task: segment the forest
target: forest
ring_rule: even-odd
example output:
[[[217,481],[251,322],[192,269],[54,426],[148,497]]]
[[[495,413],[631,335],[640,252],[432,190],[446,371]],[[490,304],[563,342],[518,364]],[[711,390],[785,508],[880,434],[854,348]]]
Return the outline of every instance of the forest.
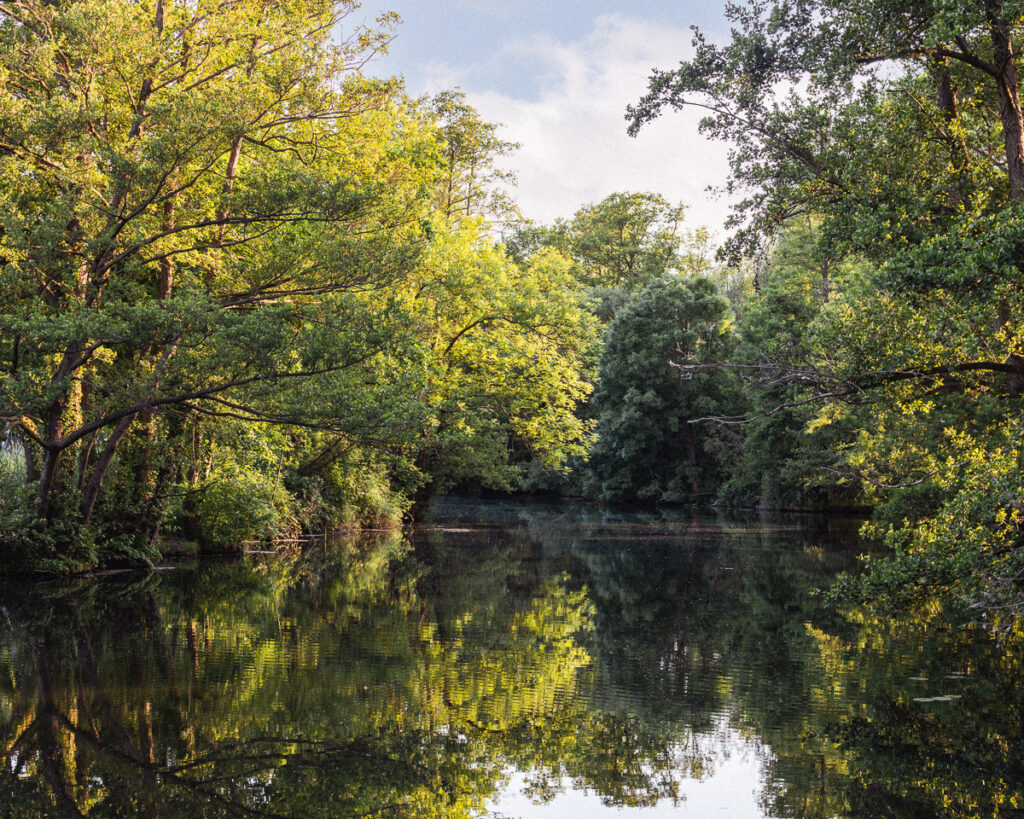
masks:
[[[455,89],[423,99],[362,70],[388,44],[394,17],[358,25],[355,1],[0,0],[0,568],[7,573],[71,574],[111,567],[153,565],[171,550],[238,551],[247,543],[281,543],[344,528],[385,528],[421,516],[441,493],[474,488],[588,499],[599,504],[690,504],[700,508],[870,511],[863,535],[884,546],[863,573],[840,580],[833,596],[897,607],[937,600],[1011,629],[1024,609],[1022,433],[1024,266],[1024,130],[1016,52],[1024,27],[1024,1],[758,0],[729,7],[732,39],[717,43],[696,30],[690,59],[651,74],[647,94],[626,109],[623,127],[635,135],[657,116],[699,116],[704,135],[730,144],[731,174],[721,185],[739,198],[722,245],[687,223],[683,207],[653,192],[620,191],[548,225],[521,216],[502,159],[517,149]]]

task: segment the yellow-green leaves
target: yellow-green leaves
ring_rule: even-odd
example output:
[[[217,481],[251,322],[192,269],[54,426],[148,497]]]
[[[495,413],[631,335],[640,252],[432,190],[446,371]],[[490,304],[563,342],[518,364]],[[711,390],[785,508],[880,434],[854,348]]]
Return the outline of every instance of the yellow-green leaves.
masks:
[[[472,477],[504,486],[511,478],[506,462],[513,450],[528,450],[553,469],[564,468],[567,458],[586,450],[588,425],[577,416],[576,407],[591,391],[583,360],[595,338],[594,324],[564,258],[553,252],[541,252],[520,266],[486,235],[480,222],[470,219],[446,221],[437,217],[431,225],[431,242],[401,291],[412,341],[418,345],[423,381],[420,394],[432,417],[415,449],[423,467],[439,483]]]

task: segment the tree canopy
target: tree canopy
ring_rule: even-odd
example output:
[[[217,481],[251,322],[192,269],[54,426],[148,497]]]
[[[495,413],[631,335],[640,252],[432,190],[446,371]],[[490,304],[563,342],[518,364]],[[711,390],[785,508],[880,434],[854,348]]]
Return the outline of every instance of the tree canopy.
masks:
[[[1018,420],[1022,388],[1019,200],[1023,197],[1022,124],[1016,53],[1022,10],[1016,3],[892,3],[880,0],[839,3],[822,0],[757,0],[728,8],[734,31],[725,44],[715,44],[697,32],[692,59],[652,76],[648,94],[627,112],[633,134],[666,108],[700,111],[703,133],[733,143],[729,188],[747,191],[733,222],[739,227],[726,255],[734,261],[751,252],[761,259],[756,284],[778,264],[780,246],[803,219],[813,227],[806,258],[820,271],[823,297],[806,316],[807,326],[783,347],[769,343],[723,365],[746,375],[757,406],[721,422],[757,420],[816,406],[805,427],[818,437],[817,447],[840,456],[814,467],[862,489],[877,513],[873,531],[897,549],[894,561],[877,560],[862,593],[951,591],[947,603],[959,599],[986,606],[1015,586],[1017,484]],[[754,293],[755,310],[740,319],[753,329],[785,307],[779,296],[799,297],[800,280],[776,281]],[[985,477],[970,466],[986,462]]]
[[[692,419],[717,412],[729,396],[730,384],[726,372],[704,372],[684,381],[671,363],[674,359],[709,360],[723,354],[728,343],[726,331],[728,323],[727,306],[708,279],[668,277],[653,280],[620,311],[609,327],[599,370],[599,379],[593,402],[597,420],[598,440],[592,452],[590,465],[598,496],[608,500],[678,501],[700,494],[706,478],[716,475],[722,458],[712,450],[708,429],[688,423]]]
[[[427,103],[407,100],[397,83],[364,77],[359,66],[387,42],[388,16],[377,31],[350,24],[354,2],[306,2],[282,5],[155,2],[114,5],[86,2],[3,6],[0,24],[0,167],[4,212],[0,233],[0,417],[22,460],[23,480],[32,496],[30,513],[4,531],[11,559],[82,568],[116,558],[142,559],[174,502],[185,516],[206,496],[218,451],[263,473],[251,487],[269,502],[285,480],[285,459],[300,483],[347,452],[410,488],[465,473],[502,483],[494,465],[424,473],[423,453],[437,449],[437,430],[474,441],[474,460],[500,464],[512,435],[556,468],[584,439],[585,427],[572,418],[572,405],[589,391],[577,362],[590,334],[557,262],[539,258],[518,268],[495,249],[477,215],[501,176],[493,162],[510,148],[454,92]],[[262,459],[228,446],[234,429],[277,450]]]

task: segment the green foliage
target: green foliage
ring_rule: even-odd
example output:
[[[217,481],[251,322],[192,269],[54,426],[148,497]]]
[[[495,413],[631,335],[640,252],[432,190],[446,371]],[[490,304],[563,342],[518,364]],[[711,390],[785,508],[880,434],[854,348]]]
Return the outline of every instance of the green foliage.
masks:
[[[484,122],[475,110],[466,103],[462,90],[447,90],[436,95],[428,101],[426,109],[436,120],[440,153],[444,164],[444,174],[438,186],[437,208],[448,218],[458,215],[486,217],[500,224],[515,219],[519,214],[506,189],[516,181],[513,174],[498,167],[497,162],[520,146],[497,137],[498,124]]]
[[[684,238],[681,229],[684,208],[680,205],[671,205],[660,195],[649,193],[615,193],[596,204],[582,208],[564,228],[566,249],[580,267],[580,279],[585,285],[595,288],[621,288],[636,292],[649,282],[670,272],[678,272],[683,265],[684,258],[681,246]]]
[[[761,247],[765,237],[793,235],[793,221],[807,219],[816,236],[801,249],[808,272],[818,269],[818,303],[808,299],[784,264],[783,290],[796,297],[788,306],[757,273],[762,291],[739,320],[754,346],[741,347],[735,364],[764,376],[754,413],[770,412],[747,428],[742,468],[728,488],[743,497],[799,480],[805,490],[821,467],[838,476],[824,490],[860,488],[877,513],[872,533],[895,550],[888,560],[878,561],[853,593],[863,599],[920,601],[928,595],[980,608],[990,621],[1024,613],[1024,598],[1015,579],[1020,548],[1012,513],[1019,501],[1016,425],[1024,388],[1024,361],[1018,317],[1022,314],[1020,201],[1024,201],[1024,125],[1015,52],[1022,21],[1020,3],[895,3],[890,0],[771,0],[730,6],[731,36],[721,44],[696,33],[693,55],[675,70],[655,73],[648,93],[630,112],[633,133],[666,108],[700,110],[705,134],[733,142],[730,188],[748,191],[733,220],[740,228],[728,250],[734,259]]]
[[[31,564],[32,555],[31,534],[33,515],[31,496],[31,488],[27,485],[23,463],[14,451],[0,450],[0,547],[3,547],[3,563],[21,569]]]
[[[524,266],[538,259],[568,259],[577,296],[586,295],[585,306],[602,328],[606,338],[583,352],[582,364],[586,372],[597,371],[603,344],[607,341],[608,325],[644,287],[661,278],[679,275],[715,274],[724,282],[722,272],[714,269],[710,259],[709,237],[706,230],[687,231],[682,228],[684,208],[655,193],[613,193],[600,202],[580,208],[570,221],[558,220],[550,227],[522,226],[509,238],[506,248],[513,261]],[[523,490],[578,495],[586,493],[586,469],[581,451],[573,453],[568,474],[551,471],[534,457],[525,457],[526,471],[519,484]],[[580,402],[575,414],[586,427],[596,419],[598,409],[590,402]]]
[[[365,455],[352,446],[344,447],[341,454],[327,458],[307,455],[298,469],[290,469],[284,483],[295,497],[293,514],[304,531],[317,533],[357,527],[385,528],[397,526],[408,509],[408,500],[392,484],[390,471],[379,460]],[[329,452],[338,442],[326,443],[320,441],[319,455]]]
[[[355,8],[351,2],[310,1],[267,8],[257,4],[162,3],[153,9],[92,2],[56,6],[32,3],[0,22],[0,131],[10,148],[0,159],[4,209],[0,274],[0,417],[23,437],[31,451],[34,515],[41,523],[50,556],[84,566],[124,559],[122,536],[136,542],[141,560],[175,486],[195,469],[185,452],[203,449],[191,422],[196,416],[328,429],[353,435],[380,417],[367,394],[373,362],[395,338],[393,310],[368,294],[401,278],[414,259],[429,187],[439,173],[436,140],[424,117],[397,94],[396,86],[359,76],[350,68],[386,39],[384,34],[352,26],[337,40],[334,27]],[[260,533],[274,528],[263,483],[250,486]]]
[[[401,294],[408,317],[405,336],[410,345],[407,354],[418,367],[416,390],[423,413],[403,451],[423,477],[423,495],[429,497],[461,480],[470,480],[505,489],[513,486],[521,470],[509,457],[516,448],[526,450],[550,469],[563,472],[570,458],[586,451],[590,426],[575,411],[591,390],[586,363],[596,339],[596,329],[568,263],[560,254],[544,250],[517,264],[485,235],[477,220],[452,223],[435,222],[431,243]]]
[[[843,460],[834,450],[844,444],[855,421],[815,423],[820,408],[806,401],[809,390],[797,380],[787,377],[790,371],[813,368],[812,351],[815,323],[831,295],[850,285],[849,265],[835,265],[818,257],[815,246],[820,235],[812,223],[794,222],[787,227],[756,274],[758,288],[742,302],[736,328],[737,342],[730,359],[742,367],[736,372],[745,385],[748,420],[741,425],[743,440],[738,456],[729,464],[731,475],[719,492],[724,504],[768,508],[810,508],[849,504],[858,500],[859,484],[841,479]]]
[[[715,369],[683,374],[673,363],[699,363],[722,358],[728,353],[731,332],[727,306],[708,279],[670,276],[652,281],[621,310],[608,328],[593,405],[597,421],[598,438],[589,460],[594,494],[605,501],[679,501],[691,499],[716,487],[729,443],[717,429],[690,421],[730,413],[738,399],[730,373]]]
[[[992,159],[1007,152],[1021,126],[1020,106],[1009,98],[1016,83],[1005,60],[993,57],[1005,34],[1012,38],[1019,20],[1015,4],[952,4],[942,1],[916,3],[911,9],[890,0],[776,0],[729,6],[733,34],[726,44],[711,43],[699,31],[694,37],[694,54],[675,70],[655,72],[647,95],[629,110],[633,134],[666,107],[697,110],[704,134],[733,142],[731,188],[747,192],[733,221],[744,226],[732,248],[750,250],[792,215],[813,212],[825,217],[826,233],[839,244],[882,258],[941,230],[944,223],[967,211],[997,210],[1019,186],[1019,172]],[[888,64],[893,71],[876,71],[878,64]]]
[[[558,250],[573,261],[575,278],[591,297],[594,314],[606,324],[630,297],[652,281],[672,273],[707,276],[712,270],[710,239],[706,229],[683,230],[684,206],[671,204],[659,193],[612,193],[600,202],[582,207],[569,221],[557,220],[551,227],[520,226],[508,240],[508,250],[513,259],[522,262],[545,248]]]
[[[895,608],[937,599],[947,610],[962,616],[979,607],[994,629],[1009,630],[1019,617],[1020,578],[1024,562],[1020,547],[1024,485],[1021,480],[1021,431],[1015,423],[998,430],[989,430],[984,438],[947,428],[945,458],[927,484],[932,494],[928,504],[899,521],[891,513],[868,528],[867,534],[886,542],[893,554],[872,559],[864,576],[845,578],[837,593],[852,599],[869,599]]]
[[[259,540],[266,542],[284,533],[289,522],[287,496],[273,478],[264,474],[244,469],[225,467],[216,472],[206,484],[199,489],[200,497],[197,507],[197,521],[201,535],[201,545],[216,551],[241,551],[245,541]]]
[[[495,245],[478,214],[507,217],[512,210],[498,187],[510,181],[497,162],[513,148],[454,91],[413,103],[396,83],[364,77],[356,68],[386,42],[393,15],[382,17],[379,31],[352,24],[354,1],[310,0],[290,4],[162,2],[152,9],[85,0],[71,5],[31,2],[0,20],[0,164],[0,419],[25,445],[37,558],[80,568],[153,560],[150,544],[160,528],[221,548],[302,528],[396,521],[417,487],[442,487],[467,477],[511,486],[510,452],[527,447],[554,470],[585,450],[588,428],[572,411],[589,391],[583,360],[595,334],[563,262],[545,253],[517,267]],[[306,436],[318,436],[324,450],[308,453]]]

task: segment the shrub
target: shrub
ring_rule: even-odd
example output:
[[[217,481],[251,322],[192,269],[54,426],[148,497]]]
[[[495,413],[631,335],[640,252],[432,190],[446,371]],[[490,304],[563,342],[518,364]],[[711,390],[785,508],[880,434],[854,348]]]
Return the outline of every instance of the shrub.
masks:
[[[276,479],[255,470],[240,467],[232,470],[225,469],[216,473],[202,489],[196,511],[199,541],[203,547],[220,551],[239,551],[245,541],[269,541],[284,534],[293,527],[290,497]]]

